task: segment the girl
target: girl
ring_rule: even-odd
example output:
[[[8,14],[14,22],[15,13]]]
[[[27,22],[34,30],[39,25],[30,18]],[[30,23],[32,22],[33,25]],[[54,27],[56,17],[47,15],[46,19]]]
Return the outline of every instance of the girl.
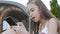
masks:
[[[41,0],[31,0],[28,4],[27,9],[31,19],[34,23],[38,24],[38,25],[34,27],[34,31],[35,33],[34,34],[58,34],[56,33],[60,34],[60,30],[59,27],[60,29],[59,25],[60,27],[59,23],[60,24],[58,19],[49,11]],[[39,26],[39,27],[38,28],[38,26]],[[38,33],[36,33],[36,32],[37,32]]]
[[[60,25],[58,24],[60,24],[58,19],[49,11],[41,0],[32,0],[28,2],[28,4],[27,8],[31,21],[31,25],[33,23],[33,26],[35,28],[30,28],[32,29],[31,32],[33,32],[35,34],[60,34]],[[20,28],[18,27],[12,28],[19,34],[32,34],[28,32],[27,32],[25,28],[25,26],[24,28],[22,24],[19,25],[21,25]],[[20,30],[15,29],[17,28]],[[20,33],[18,33],[19,30]],[[31,26],[31,27],[32,27],[32,26]]]

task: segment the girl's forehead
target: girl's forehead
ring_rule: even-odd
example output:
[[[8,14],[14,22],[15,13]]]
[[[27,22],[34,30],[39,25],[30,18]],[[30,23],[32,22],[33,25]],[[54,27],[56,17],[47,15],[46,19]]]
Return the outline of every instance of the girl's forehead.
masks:
[[[37,4],[31,3],[27,6],[27,9],[35,8],[39,6],[35,5]]]
[[[31,4],[28,4],[27,8],[32,8],[36,5],[33,3],[29,3]]]
[[[27,8],[28,10],[33,7],[32,4],[28,4]]]

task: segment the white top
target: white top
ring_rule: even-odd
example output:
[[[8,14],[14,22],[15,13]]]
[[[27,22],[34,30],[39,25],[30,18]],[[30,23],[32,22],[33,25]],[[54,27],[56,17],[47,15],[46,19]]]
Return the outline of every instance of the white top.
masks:
[[[46,23],[45,28],[40,32],[39,30],[39,34],[48,34],[48,28]]]
[[[40,31],[37,33],[42,34],[48,34],[48,29],[47,24],[46,24],[44,29],[40,32]],[[58,34],[58,32],[56,33]]]

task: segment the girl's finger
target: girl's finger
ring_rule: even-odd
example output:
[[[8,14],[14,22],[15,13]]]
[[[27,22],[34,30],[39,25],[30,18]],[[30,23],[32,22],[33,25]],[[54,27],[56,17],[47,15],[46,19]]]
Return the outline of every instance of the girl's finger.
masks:
[[[17,22],[18,26],[24,26],[22,22],[18,22],[18,24]]]

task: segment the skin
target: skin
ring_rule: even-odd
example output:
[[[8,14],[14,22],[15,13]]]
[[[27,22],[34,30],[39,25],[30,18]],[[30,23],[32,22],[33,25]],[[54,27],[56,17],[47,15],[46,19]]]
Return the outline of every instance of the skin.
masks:
[[[18,22],[17,25],[19,26],[12,26],[12,28],[16,33],[17,34],[30,34],[26,29],[24,25],[23,26],[22,22]]]
[[[34,22],[37,22],[40,21],[41,23],[40,23],[42,25],[42,27],[40,27],[40,29],[42,31],[43,28],[44,28],[45,25],[45,23],[42,23],[42,19],[44,19],[46,21],[47,20],[42,17],[40,12],[41,12],[41,10],[39,10],[38,6],[33,3],[31,3],[27,7],[28,13],[30,14],[31,20],[33,20]],[[55,20],[55,18],[51,18],[51,19],[49,19],[49,22],[46,22],[48,26],[47,27],[48,27],[48,34],[56,34],[57,33],[57,21]],[[34,11],[31,11],[31,10],[33,8]],[[34,19],[31,18],[36,17]],[[33,17],[32,16],[33,16]],[[48,21],[48,20],[47,21]]]
[[[40,21],[41,17],[40,12],[37,5],[36,7],[35,4],[29,4],[27,7],[28,12],[31,19],[35,22],[36,22]]]
[[[43,31],[42,30],[46,24],[47,22],[48,27],[47,25],[48,29],[48,34],[56,34],[57,32],[57,20],[56,22],[55,18],[52,18],[48,20],[43,18],[41,15],[41,10],[39,10],[38,6],[33,3],[32,4],[28,4],[27,8],[29,15],[31,19],[32,20],[37,23],[37,22],[41,22],[39,23],[43,26],[39,28],[41,30],[39,31]],[[12,29],[18,34],[30,34],[25,28],[23,24],[21,23],[19,24],[22,26],[17,25],[19,26],[14,26]],[[43,23],[42,23],[44,19],[44,21],[48,21]],[[41,34],[42,34],[43,33],[41,33]]]

